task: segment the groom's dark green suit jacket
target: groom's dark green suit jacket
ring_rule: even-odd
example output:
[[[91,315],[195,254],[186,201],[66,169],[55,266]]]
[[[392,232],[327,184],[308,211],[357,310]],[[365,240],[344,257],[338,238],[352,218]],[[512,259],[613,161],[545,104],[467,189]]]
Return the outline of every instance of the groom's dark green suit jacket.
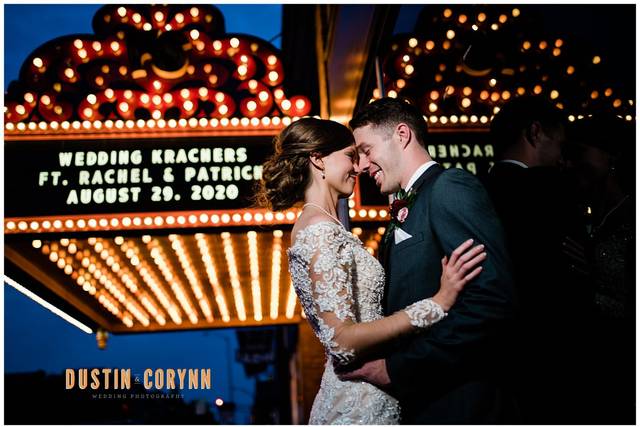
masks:
[[[489,198],[479,180],[469,173],[458,169],[445,170],[437,164],[428,168],[413,186],[416,198],[401,229],[413,237],[396,244],[392,232],[380,252],[387,279],[383,304],[387,316],[417,301],[434,295],[440,287],[441,259],[469,238],[485,245],[487,254],[481,274],[466,285],[447,317],[427,330],[399,341],[393,352],[385,360],[392,384],[391,392],[401,400],[402,422],[408,424],[490,424],[518,422],[513,397],[504,384],[511,337],[509,330],[515,311],[514,286],[502,228]]]

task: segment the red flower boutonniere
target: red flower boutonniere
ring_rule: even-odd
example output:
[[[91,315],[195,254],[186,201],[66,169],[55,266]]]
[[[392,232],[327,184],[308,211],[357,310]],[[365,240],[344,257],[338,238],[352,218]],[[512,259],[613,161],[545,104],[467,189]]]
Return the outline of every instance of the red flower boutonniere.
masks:
[[[400,224],[404,223],[408,217],[411,208],[415,200],[417,194],[412,190],[408,192],[401,190],[395,195],[395,199],[390,206],[390,213],[391,219],[385,238],[385,243],[395,228],[400,226]]]

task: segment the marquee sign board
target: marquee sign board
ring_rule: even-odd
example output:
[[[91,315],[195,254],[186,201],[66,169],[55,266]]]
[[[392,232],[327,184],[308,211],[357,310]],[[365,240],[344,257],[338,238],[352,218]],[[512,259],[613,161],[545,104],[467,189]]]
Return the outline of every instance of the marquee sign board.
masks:
[[[5,217],[44,216],[133,212],[155,212],[189,210],[227,210],[251,207],[256,182],[262,177],[262,165],[272,151],[272,137],[244,137],[240,139],[224,138],[141,140],[42,141],[11,143],[5,143]]]

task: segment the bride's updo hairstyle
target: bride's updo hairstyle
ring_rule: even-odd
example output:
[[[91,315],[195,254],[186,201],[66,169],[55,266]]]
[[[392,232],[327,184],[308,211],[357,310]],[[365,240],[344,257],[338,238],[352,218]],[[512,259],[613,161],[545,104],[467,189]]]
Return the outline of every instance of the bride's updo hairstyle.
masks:
[[[310,161],[311,155],[323,157],[354,144],[354,139],[350,129],[334,121],[311,118],[302,118],[285,128],[274,140],[275,153],[263,164],[262,178],[258,185],[258,189],[255,199],[257,205],[276,211],[285,210],[304,200],[304,193],[311,180]]]

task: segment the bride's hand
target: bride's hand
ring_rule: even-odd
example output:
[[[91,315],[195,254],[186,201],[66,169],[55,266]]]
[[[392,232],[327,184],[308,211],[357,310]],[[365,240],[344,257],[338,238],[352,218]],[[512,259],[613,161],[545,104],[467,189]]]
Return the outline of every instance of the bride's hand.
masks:
[[[482,267],[477,265],[485,260],[487,255],[484,251],[484,245],[478,245],[471,248],[473,244],[473,239],[469,239],[462,244],[453,251],[449,260],[446,256],[442,259],[442,272],[440,284],[440,290],[431,299],[442,307],[444,311],[448,311],[455,302],[458,294],[464,287],[467,283],[480,274]]]

